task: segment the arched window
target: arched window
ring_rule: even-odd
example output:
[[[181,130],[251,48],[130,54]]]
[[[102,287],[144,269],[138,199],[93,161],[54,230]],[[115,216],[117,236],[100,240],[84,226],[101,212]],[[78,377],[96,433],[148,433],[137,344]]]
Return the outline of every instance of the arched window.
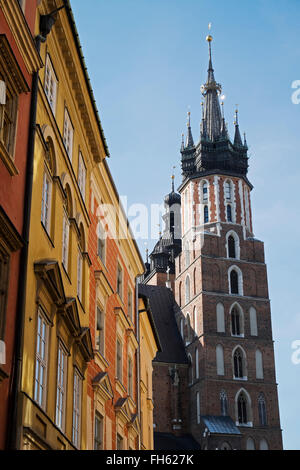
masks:
[[[223,304],[219,303],[218,302],[216,310],[217,314],[217,332],[222,333],[226,332],[225,331],[225,321],[224,308]]]
[[[230,282],[231,294],[239,294],[239,288],[238,275],[237,271],[233,270],[232,270],[230,274]]]
[[[65,190],[66,196],[66,200],[64,204],[63,221],[62,245],[62,262],[64,267],[67,272],[69,272],[69,248],[70,226],[70,219],[72,216],[72,200],[70,188],[67,183]]]
[[[190,278],[188,274],[185,281],[185,302],[186,304],[190,302]]]
[[[217,371],[217,375],[224,375],[224,353],[223,346],[219,344],[219,345],[216,346],[216,357]]]
[[[77,295],[81,303],[84,305],[84,291],[83,287],[84,283],[84,269],[83,254],[85,251],[85,236],[83,226],[81,222],[79,229],[80,236],[79,239],[78,247],[77,268]]]
[[[202,194],[203,200],[204,202],[208,200],[208,186],[207,182],[204,182],[202,188]]]
[[[198,326],[197,311],[196,307],[194,307],[193,312],[193,318],[194,332],[195,336],[198,336]]]
[[[232,448],[228,442],[223,442],[221,445],[220,450],[232,450]]]
[[[262,353],[260,350],[256,350],[255,356],[256,358],[256,378],[258,379],[262,379],[264,378],[263,369],[263,360]]]
[[[236,258],[236,243],[234,238],[231,234],[228,238],[228,254],[229,258]]]
[[[253,307],[251,307],[250,310],[250,332],[251,336],[256,336],[258,335],[257,326],[257,316],[256,309]]]
[[[234,352],[233,357],[233,366],[234,378],[242,379],[246,379],[247,374],[246,373],[246,360],[245,355],[243,351],[240,347],[237,347]]]
[[[228,416],[228,401],[226,392],[223,389],[220,393],[220,399],[221,415],[224,416]]]
[[[248,404],[246,395],[242,392],[241,392],[238,398],[237,404],[238,406],[238,423],[241,424],[247,424],[249,420],[248,415]]]
[[[259,422],[261,426],[266,426],[267,424],[267,423],[266,404],[265,399],[263,394],[260,394],[258,400],[258,406],[259,418]]]
[[[179,285],[179,306],[182,306],[182,282],[180,282]]]
[[[200,394],[198,391],[196,394],[196,399],[197,415],[197,424],[200,424],[201,417],[200,410]]]
[[[246,446],[246,450],[255,450],[255,444],[253,438],[249,437],[247,440]]]
[[[196,295],[196,268],[194,268],[193,275],[193,287],[194,295]]]
[[[228,222],[232,222],[232,208],[230,204],[228,204],[227,207],[227,220]]]
[[[267,441],[265,439],[261,439],[260,444],[260,450],[269,450],[269,447]]]
[[[190,354],[188,354],[189,370],[189,384],[192,384],[193,382],[193,365],[192,358]]]
[[[209,221],[209,210],[207,205],[205,205],[204,208],[204,223],[208,223]]]
[[[190,251],[189,244],[187,241],[185,244],[185,250],[184,248],[185,256],[185,267],[187,268],[190,264]]]
[[[231,200],[232,194],[231,182],[230,181],[226,181],[225,186],[225,194],[226,200]]]
[[[180,331],[182,339],[184,339],[184,322],[182,317],[180,320]]]
[[[191,341],[191,328],[190,317],[189,313],[187,313],[186,320],[186,340],[189,344]]]
[[[195,378],[198,379],[199,379],[199,352],[198,348],[196,348],[195,353]]]
[[[232,336],[242,336],[244,332],[243,317],[243,315],[241,309],[236,305],[232,308],[231,313],[231,332]]]

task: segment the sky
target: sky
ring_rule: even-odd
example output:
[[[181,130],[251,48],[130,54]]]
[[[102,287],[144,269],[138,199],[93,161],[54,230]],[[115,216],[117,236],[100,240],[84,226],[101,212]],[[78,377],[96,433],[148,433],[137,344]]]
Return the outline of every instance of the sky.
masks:
[[[70,0],[94,93],[111,156],[108,162],[120,195],[128,198],[128,204],[161,204],[165,195],[170,191],[172,167],[176,166],[175,171],[177,188],[181,182],[180,161],[181,134],[186,131],[186,115],[190,108],[194,140],[198,141],[201,116],[201,84],[207,80],[208,51],[205,39],[211,21],[213,63],[216,80],[222,84],[225,101],[225,117],[232,136],[234,111],[238,103],[240,130],[246,132],[250,158],[248,178],[254,186],[252,197],[255,236],[265,242],[272,313],[272,319],[281,422],[285,449],[300,449],[300,361],[292,360],[292,355],[300,357],[292,347],[295,341],[300,341],[300,303],[297,298],[300,285],[299,262],[300,221],[299,214],[300,158],[299,154],[300,120],[300,105],[291,84],[300,79],[299,0],[178,0]],[[143,257],[145,250],[145,240],[138,240]],[[147,242],[150,251],[156,241],[152,239]]]

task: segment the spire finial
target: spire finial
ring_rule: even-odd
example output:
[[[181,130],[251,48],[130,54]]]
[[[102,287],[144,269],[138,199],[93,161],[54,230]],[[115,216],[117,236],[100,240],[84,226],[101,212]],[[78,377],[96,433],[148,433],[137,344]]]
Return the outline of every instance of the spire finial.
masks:
[[[189,110],[187,113],[187,126],[189,129],[190,125],[190,116],[191,114]]]
[[[235,117],[235,119],[234,124],[237,125],[238,125],[238,104],[236,104]]]
[[[172,180],[172,192],[175,192],[174,187],[174,182],[175,178],[174,171],[176,167],[177,166],[173,166],[173,170],[171,178]]]

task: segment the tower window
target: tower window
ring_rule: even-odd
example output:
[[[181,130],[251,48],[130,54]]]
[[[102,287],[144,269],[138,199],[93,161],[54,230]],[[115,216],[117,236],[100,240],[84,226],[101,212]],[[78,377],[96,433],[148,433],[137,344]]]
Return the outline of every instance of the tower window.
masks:
[[[234,353],[233,359],[234,371],[234,377],[236,378],[243,379],[246,374],[245,373],[245,359],[242,350],[239,348],[238,347]]]
[[[228,254],[230,258],[236,258],[236,245],[234,237],[231,234],[228,239]]]
[[[231,200],[232,193],[231,184],[228,180],[225,185],[225,194],[226,200]]]
[[[220,398],[221,414],[223,416],[227,416],[228,414],[228,401],[226,392],[223,389],[220,394]]]
[[[230,204],[228,204],[227,207],[227,220],[228,222],[232,222],[232,208]]]
[[[248,422],[248,416],[247,403],[247,399],[244,393],[242,392],[241,392],[238,399],[238,423],[241,424],[247,424]]]
[[[230,274],[230,278],[231,294],[239,294],[239,284],[238,275],[237,271],[233,270],[232,270]]]
[[[208,223],[209,221],[209,212],[208,207],[206,204],[204,207],[204,223]]]
[[[203,185],[203,201],[207,201],[208,199],[208,184],[205,182]]]
[[[185,286],[185,302],[186,304],[190,302],[190,277],[188,276],[186,277]]]
[[[242,324],[242,319],[240,311],[235,307],[234,307],[231,313],[231,331],[233,336],[238,336],[242,335],[243,331]]]
[[[265,426],[267,425],[266,406],[265,399],[263,395],[264,394],[260,394],[258,401],[259,420],[259,422],[261,426]]]

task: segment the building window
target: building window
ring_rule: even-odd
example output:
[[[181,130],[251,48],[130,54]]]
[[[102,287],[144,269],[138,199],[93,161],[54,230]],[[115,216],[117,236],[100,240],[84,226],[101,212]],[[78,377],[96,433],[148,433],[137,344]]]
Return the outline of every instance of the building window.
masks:
[[[102,262],[105,264],[105,247],[106,235],[103,227],[101,223],[99,222],[97,226],[97,253]]]
[[[59,343],[58,350],[58,354],[57,377],[57,382],[56,405],[56,425],[62,430],[64,430],[65,422],[66,391],[67,369],[67,354],[61,343]]]
[[[35,382],[34,397],[35,401],[43,408],[45,409],[46,405],[47,375],[48,355],[48,345],[49,327],[41,310],[39,309],[37,321],[37,334],[36,357]]]
[[[234,371],[234,376],[235,378],[244,379],[246,376],[245,358],[241,349],[237,348],[234,353],[233,357]]]
[[[65,107],[64,122],[64,128],[63,139],[66,150],[69,157],[72,162],[73,142],[73,136],[74,132],[70,117],[68,112],[66,108]]]
[[[128,315],[131,320],[132,322],[133,320],[133,294],[130,288],[128,291]]]
[[[251,307],[250,310],[250,332],[251,336],[256,336],[258,335],[257,324],[257,316],[256,309],[253,307]]]
[[[122,344],[120,340],[118,339],[117,338],[116,351],[117,358],[116,365],[116,370],[117,378],[121,383],[122,381]]]
[[[198,379],[199,379],[199,352],[198,348],[196,348],[195,353],[195,378]]]
[[[63,226],[62,247],[62,262],[67,272],[68,272],[69,244],[69,219],[68,215],[65,210],[64,212],[63,219]]]
[[[77,295],[80,301],[81,303],[82,301],[82,290],[83,270],[83,259],[80,247],[78,247],[77,267]]]
[[[97,412],[96,411],[95,417],[95,421],[94,440],[94,450],[102,450],[103,448],[103,417]]]
[[[207,205],[205,205],[204,208],[204,223],[208,223],[209,221],[209,210]]]
[[[234,237],[231,234],[228,238],[228,254],[229,258],[236,258],[236,245]]]
[[[190,278],[191,277],[187,276],[185,282],[185,302],[186,304],[190,302]]]
[[[98,305],[96,308],[96,348],[103,356],[104,354],[104,349],[105,329],[105,318],[104,313]]]
[[[85,200],[85,196],[86,180],[86,167],[83,158],[82,154],[79,150],[79,154],[78,173],[78,183],[79,187],[83,200]]]
[[[224,370],[224,351],[223,346],[219,344],[219,345],[216,346],[216,359],[217,371],[217,375],[224,375],[225,371]]]
[[[223,416],[228,416],[228,401],[226,392],[223,389],[220,394],[220,398],[221,414]]]
[[[117,432],[117,450],[123,450],[123,440],[122,436],[120,436]]]
[[[262,393],[259,397],[258,400],[258,404],[259,418],[259,422],[261,426],[267,426],[267,422],[266,407],[265,399]]]
[[[129,356],[128,363],[128,393],[130,397],[133,397],[133,363],[131,358]]]
[[[15,142],[16,126],[17,120],[18,98],[13,92],[9,84],[2,80],[0,74],[0,137],[3,144],[10,157],[14,157]]]
[[[256,350],[255,356],[256,358],[256,378],[258,379],[262,379],[264,378],[263,369],[263,360],[262,353],[260,350]]]
[[[51,108],[53,112],[54,115],[55,113],[56,108],[57,88],[57,79],[50,57],[48,53],[46,59],[45,74],[45,78],[44,87],[45,93],[47,97]]]
[[[207,201],[208,199],[208,185],[205,181],[202,188],[203,201]]]
[[[192,357],[189,353],[188,355],[189,371],[189,384],[193,384],[193,364]]]
[[[184,248],[185,256],[185,267],[187,268],[190,264],[190,253],[189,244],[187,241],[185,244],[185,250]]]
[[[217,318],[217,332],[220,333],[224,333],[225,331],[225,315],[224,308],[223,304],[219,303],[218,303],[216,308]]]
[[[197,424],[200,424],[201,419],[200,400],[200,394],[198,391],[196,394],[196,398],[197,414]]]
[[[231,200],[232,194],[231,182],[227,181],[226,180],[225,187],[225,194],[226,200]]]
[[[236,307],[234,307],[231,312],[231,332],[232,336],[241,336],[243,333],[243,318],[240,310]]]
[[[251,437],[247,439],[246,448],[246,450],[255,450],[255,444],[253,438],[252,439]]]
[[[267,441],[265,439],[261,439],[260,442],[260,450],[269,450],[269,447]]]
[[[123,271],[120,265],[118,263],[117,270],[117,292],[121,299],[123,298]]]
[[[5,335],[5,323],[6,317],[7,297],[9,281],[9,260],[10,260],[9,256],[0,245],[0,340],[4,341]],[[2,342],[2,347],[6,345]],[[4,360],[3,364],[6,361]],[[1,359],[0,362],[1,364]]]
[[[184,322],[182,317],[180,320],[180,333],[183,340],[184,338]]]
[[[232,208],[230,204],[228,204],[227,207],[227,220],[228,222],[232,222]]]
[[[80,447],[81,421],[81,409],[82,387],[82,380],[79,374],[75,368],[74,373],[73,396],[73,411],[72,434],[72,441],[74,445],[78,448]]]
[[[240,425],[247,424],[249,420],[248,417],[248,407],[247,398],[243,392],[241,392],[238,398],[238,404],[237,402],[238,408],[238,422]]]
[[[51,206],[52,184],[52,180],[49,173],[47,169],[45,167],[44,174],[43,187],[42,200],[41,221],[48,234],[50,234],[51,211]]]

